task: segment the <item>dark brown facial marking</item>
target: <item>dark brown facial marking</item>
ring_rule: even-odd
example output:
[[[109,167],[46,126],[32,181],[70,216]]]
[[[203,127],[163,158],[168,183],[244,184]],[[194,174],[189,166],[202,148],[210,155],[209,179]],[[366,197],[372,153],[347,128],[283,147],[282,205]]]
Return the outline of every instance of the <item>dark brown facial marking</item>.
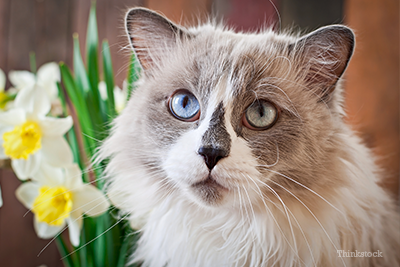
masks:
[[[228,156],[230,152],[231,143],[231,139],[229,134],[225,126],[225,121],[224,117],[225,111],[221,102],[217,107],[213,113],[211,118],[209,127],[202,137],[202,144],[198,152],[199,154],[203,156],[208,167],[211,170],[219,160],[223,158]]]

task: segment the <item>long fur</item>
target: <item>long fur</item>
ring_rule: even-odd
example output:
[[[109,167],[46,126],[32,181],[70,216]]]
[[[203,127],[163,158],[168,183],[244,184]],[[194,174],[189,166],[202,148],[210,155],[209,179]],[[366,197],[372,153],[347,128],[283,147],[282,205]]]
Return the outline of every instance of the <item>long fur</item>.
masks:
[[[330,42],[326,37],[316,37],[320,42],[314,51],[308,51],[309,43],[297,36],[278,34],[268,30],[258,34],[236,33],[211,24],[189,29],[175,27],[174,32],[181,31],[176,39],[171,34],[159,33],[164,39],[160,41],[149,40],[159,31],[158,23],[163,18],[152,19],[155,13],[143,10],[134,14],[140,18],[134,27],[147,27],[137,33],[128,26],[128,33],[133,46],[145,69],[136,92],[132,96],[127,107],[115,121],[112,132],[100,151],[100,159],[110,158],[107,168],[108,194],[113,203],[129,216],[133,227],[142,234],[131,260],[150,267],[203,266],[286,266],[383,266],[392,267],[399,266],[400,218],[393,201],[378,184],[382,175],[371,152],[344,122],[343,97],[339,74],[330,72],[338,66],[344,69],[349,57],[340,43]],[[231,140],[230,155],[219,162],[210,173],[225,190],[193,191],[191,185],[202,180],[209,172],[197,150],[202,145],[204,133],[211,127],[212,117],[220,102],[224,104],[223,125]],[[242,114],[255,99],[267,99],[279,107],[280,116],[273,128],[263,131],[252,131],[241,125]],[[199,100],[201,107],[201,116],[198,122],[190,123],[179,121],[168,112],[167,99],[175,90],[184,88],[192,91]],[[381,257],[342,257],[344,252],[381,252]],[[334,88],[328,90],[320,89],[333,84]],[[327,37],[336,40],[330,32]]]

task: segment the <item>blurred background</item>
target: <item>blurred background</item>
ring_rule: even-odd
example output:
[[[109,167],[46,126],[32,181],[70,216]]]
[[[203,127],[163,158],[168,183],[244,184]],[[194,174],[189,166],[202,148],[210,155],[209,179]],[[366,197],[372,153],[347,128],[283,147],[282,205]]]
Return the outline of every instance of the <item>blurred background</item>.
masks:
[[[239,30],[248,31],[256,30],[265,25],[272,25],[275,29],[292,27],[306,33],[324,25],[335,23],[343,23],[353,28],[357,34],[355,54],[345,75],[346,107],[349,122],[378,157],[385,174],[382,184],[390,193],[398,197],[399,189],[400,141],[400,112],[399,108],[400,92],[399,0],[154,0],[97,0],[97,16],[100,40],[107,38],[110,43],[117,85],[121,87],[126,75],[129,54],[124,48],[129,44],[124,32],[124,14],[130,7],[143,6],[159,11],[174,21],[186,25],[191,25],[195,22],[210,15],[224,19],[226,23]],[[72,34],[77,32],[81,38],[81,47],[83,51],[84,40],[91,0],[0,0],[0,68],[7,73],[11,70],[30,70],[29,55],[30,51],[35,51],[38,66],[51,61],[63,61],[72,67]],[[0,183],[3,194],[4,204],[0,211],[0,266],[37,266],[44,264],[50,267],[63,266],[54,243],[45,249],[44,253],[37,257],[41,249],[45,247],[48,241],[38,239],[33,229],[33,217],[30,212],[24,217],[26,210],[15,198],[15,191],[20,183],[14,176],[10,169],[2,168],[0,172]]]

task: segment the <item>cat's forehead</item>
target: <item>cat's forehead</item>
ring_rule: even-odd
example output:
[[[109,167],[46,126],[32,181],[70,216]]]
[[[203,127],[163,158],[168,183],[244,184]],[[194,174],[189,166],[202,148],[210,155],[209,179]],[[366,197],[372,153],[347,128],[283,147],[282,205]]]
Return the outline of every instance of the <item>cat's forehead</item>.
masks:
[[[243,66],[247,64],[255,65],[257,60],[265,61],[266,58],[276,56],[282,54],[293,38],[291,38],[279,35],[271,31],[266,32],[262,34],[243,34],[226,31],[220,31],[216,29],[199,33],[190,41],[189,45],[181,47],[189,52],[188,56],[192,56],[198,64],[210,65],[222,67],[239,65]]]
[[[292,109],[292,105],[289,100],[290,83],[286,82],[293,79],[291,71],[291,63],[287,56],[288,52],[287,46],[294,40],[276,34],[272,32],[267,32],[263,34],[241,34],[215,29],[201,29],[189,42],[179,46],[170,55],[164,66],[155,76],[151,86],[153,95],[160,99],[169,98],[177,89],[186,89],[192,92],[198,99],[202,108],[216,108],[221,102],[229,114],[232,109],[239,114],[256,99],[266,99],[276,104],[282,108]]]
[[[223,101],[225,106],[230,102],[237,101],[239,97],[241,103],[252,101],[256,98],[266,98],[277,102],[281,101],[285,102],[285,92],[281,89],[288,87],[287,84],[283,86],[284,82],[292,79],[291,74],[292,63],[288,58],[288,46],[294,39],[278,35],[271,31],[263,34],[240,34],[209,29],[209,31],[202,31],[192,42],[191,46],[185,47],[191,52],[184,52],[188,57],[187,64],[184,68],[192,70],[189,76],[192,77],[194,84],[193,89],[205,98],[218,98],[214,102],[219,102]]]

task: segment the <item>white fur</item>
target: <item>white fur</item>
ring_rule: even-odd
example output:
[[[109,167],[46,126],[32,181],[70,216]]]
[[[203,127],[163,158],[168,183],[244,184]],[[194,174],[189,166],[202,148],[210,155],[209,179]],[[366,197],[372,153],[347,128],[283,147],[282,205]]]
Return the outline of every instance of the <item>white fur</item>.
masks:
[[[321,146],[307,147],[307,139],[296,138],[302,142],[298,154],[289,162],[281,154],[277,143],[277,151],[266,151],[276,156],[276,161],[264,165],[267,174],[261,174],[258,157],[253,154],[249,142],[236,134],[231,123],[234,96],[232,86],[235,81],[225,76],[220,76],[206,107],[201,107],[204,117],[197,128],[184,132],[163,151],[158,148],[157,143],[145,129],[146,123],[141,121],[151,92],[146,86],[151,80],[142,83],[121,116],[117,118],[113,132],[102,148],[101,158],[112,158],[107,168],[109,195],[114,204],[130,217],[133,227],[140,229],[141,237],[131,260],[150,267],[202,267],[243,266],[247,267],[274,266],[288,267],[292,266],[357,267],[372,266],[399,267],[399,218],[390,199],[378,185],[379,173],[371,153],[342,121],[341,90],[339,85],[330,107],[315,104],[314,92],[299,92],[305,86],[294,77],[301,70],[294,70],[295,63],[290,61],[290,69],[275,62],[269,66],[280,79],[278,85],[292,90],[282,91],[281,108],[292,109],[302,124],[309,123],[308,134],[326,134],[312,141]],[[225,127],[231,139],[231,150],[229,156],[220,160],[211,173],[214,179],[225,188],[222,201],[215,205],[208,205],[192,193],[190,185],[205,179],[209,173],[203,159],[197,152],[201,144],[201,138],[208,128],[212,113],[222,100],[225,111]],[[204,34],[207,45],[217,42],[228,47],[231,42],[237,42],[234,52],[268,49],[263,44],[268,44],[269,53],[275,55],[274,41],[292,43],[295,38],[270,32],[258,35],[232,34],[208,25],[190,30],[195,34]],[[315,165],[319,172],[303,176],[304,181],[316,182],[313,189],[282,173],[293,165],[300,169],[307,164],[311,164],[326,152],[323,148],[329,148],[332,156],[326,166]],[[379,249],[384,254],[382,259],[338,257],[337,250],[374,252]],[[172,73],[180,60],[193,54],[195,50],[185,50],[165,61],[171,65],[159,74]],[[146,166],[142,161],[151,158],[161,159],[159,166]],[[292,187],[296,192],[277,182],[278,178]],[[157,134],[163,135],[163,128],[155,128]],[[310,156],[309,150],[315,148],[314,153]]]
[[[109,193],[117,195],[123,200],[115,201],[116,197],[111,197],[116,205],[130,212],[134,227],[141,227],[142,236],[134,257],[135,261],[144,261],[143,266],[159,267],[168,266],[214,267],[228,266],[366,266],[368,258],[338,258],[336,249],[366,251],[372,250],[367,240],[373,233],[375,225],[381,225],[380,218],[375,218],[363,208],[362,200],[371,195],[382,199],[386,198],[382,190],[375,186],[374,166],[371,159],[358,152],[364,149],[355,137],[343,136],[343,141],[350,147],[354,147],[351,156],[354,164],[342,158],[342,174],[348,177],[352,184],[339,190],[336,197],[322,200],[318,196],[319,203],[312,208],[307,207],[303,200],[295,198],[289,202],[278,198],[271,200],[260,191],[266,179],[256,169],[257,163],[244,139],[236,136],[230,123],[230,104],[226,104],[225,122],[232,141],[231,154],[213,169],[212,173],[219,184],[235,192],[228,192],[224,204],[224,209],[207,207],[191,194],[189,185],[205,178],[209,173],[201,156],[196,153],[200,145],[200,140],[208,126],[210,118],[218,102],[213,100],[207,109],[206,119],[196,130],[188,131],[170,149],[166,155],[163,166],[170,180],[175,183],[177,188],[160,198],[160,184],[155,184],[146,178],[146,171],[137,166],[128,170],[115,161],[108,167],[117,169],[118,184],[114,183]],[[122,149],[120,144],[113,142],[114,150]],[[373,202],[378,207],[369,207],[379,210],[379,203]],[[382,243],[379,249],[384,250],[386,245]],[[221,90],[226,92],[226,83]],[[394,261],[389,266],[398,266]]]

